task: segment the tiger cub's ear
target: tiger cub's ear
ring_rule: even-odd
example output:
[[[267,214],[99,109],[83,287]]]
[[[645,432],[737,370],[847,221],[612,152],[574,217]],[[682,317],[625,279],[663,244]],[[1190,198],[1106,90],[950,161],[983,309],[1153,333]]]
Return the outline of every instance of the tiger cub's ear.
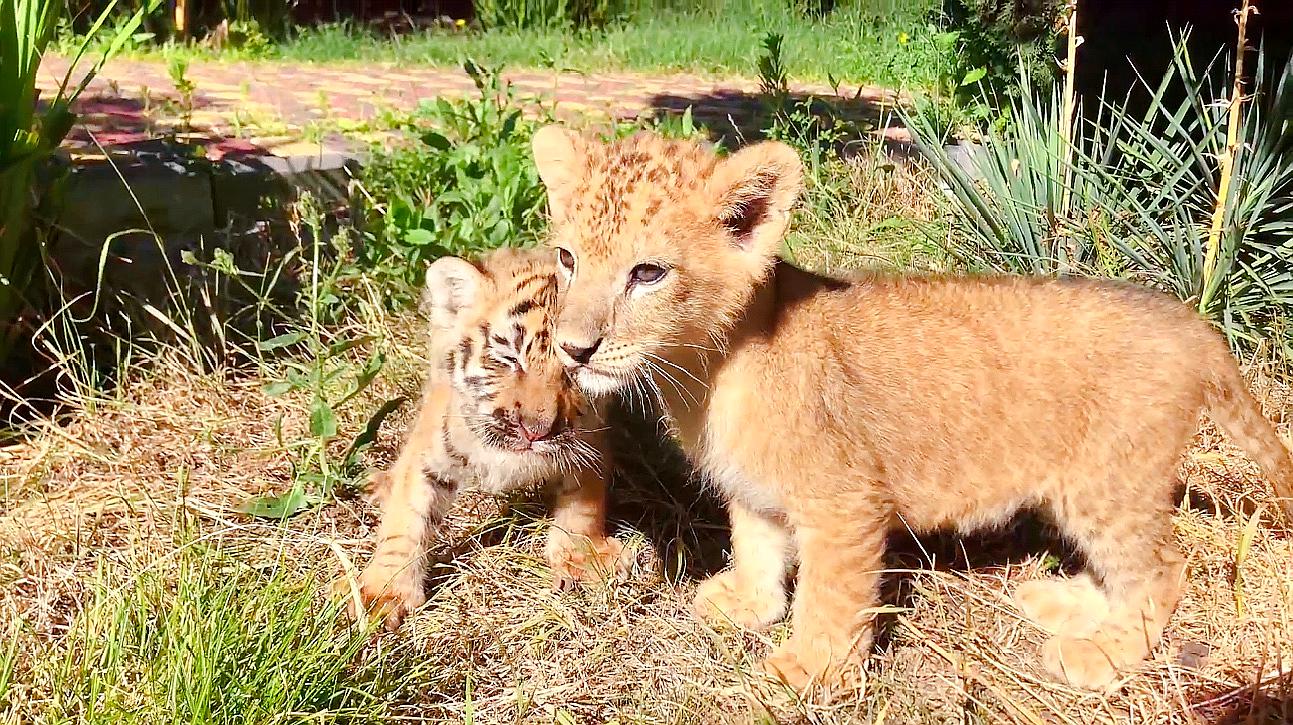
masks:
[[[421,301],[433,327],[444,328],[452,325],[461,311],[474,303],[484,276],[478,268],[466,260],[456,257],[441,257],[429,266],[426,273],[426,284]]]

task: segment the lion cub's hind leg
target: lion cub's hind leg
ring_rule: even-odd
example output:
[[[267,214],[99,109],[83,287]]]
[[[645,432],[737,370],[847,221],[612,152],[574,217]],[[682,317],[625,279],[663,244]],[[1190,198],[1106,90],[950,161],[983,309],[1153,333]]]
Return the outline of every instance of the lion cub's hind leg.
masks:
[[[1047,670],[1072,685],[1091,690],[1107,690],[1123,674],[1137,667],[1156,647],[1179,598],[1183,584],[1184,561],[1174,539],[1171,522],[1174,503],[1176,454],[1145,464],[1135,465],[1136,456],[1126,456],[1108,470],[1118,477],[1091,483],[1096,490],[1085,496],[1070,496],[1054,506],[1056,519],[1065,533],[1081,546],[1094,573],[1100,577],[1107,609],[1093,627],[1090,618],[1076,616],[1076,611],[1055,624],[1055,636],[1043,646],[1042,661]],[[1047,596],[1036,596],[1036,589],[1021,597],[1032,607],[1046,603]],[[1092,601],[1088,593],[1075,584],[1069,593]],[[1059,614],[1063,607],[1055,607],[1052,613]]]

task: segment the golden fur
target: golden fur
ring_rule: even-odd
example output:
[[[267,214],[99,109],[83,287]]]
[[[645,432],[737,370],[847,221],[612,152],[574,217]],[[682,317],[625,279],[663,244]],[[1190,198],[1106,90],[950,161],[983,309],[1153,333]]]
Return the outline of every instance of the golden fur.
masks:
[[[560,479],[547,553],[557,585],[620,571],[626,564],[621,544],[604,533],[604,481],[611,470],[594,412],[571,386],[551,347],[551,321],[557,299],[557,285],[550,252],[499,250],[474,265],[458,258],[442,258],[429,267],[424,301],[431,323],[429,370],[420,405],[399,456],[389,472],[375,476],[374,492],[382,507],[377,549],[359,581],[363,606],[376,611],[390,629],[425,601],[424,587],[426,546],[463,486],[499,493],[534,483]]]
[[[721,160],[700,146],[644,134],[608,145],[550,126],[536,134],[533,147],[549,196],[566,297],[557,326],[557,347],[583,389],[600,394],[646,385],[661,396],[690,459],[728,501],[733,531],[733,566],[701,584],[695,605],[701,614],[762,628],[785,616],[787,567],[799,560],[792,635],[765,662],[766,671],[801,689],[813,681],[848,684],[869,649],[886,533],[892,530],[976,529],[1001,524],[1023,507],[1040,508],[1086,554],[1090,577],[1025,583],[1014,594],[1024,613],[1055,633],[1041,654],[1046,669],[1075,686],[1104,689],[1143,660],[1158,641],[1179,594],[1185,567],[1171,531],[1178,460],[1205,411],[1263,466],[1287,509],[1293,502],[1293,460],[1252,398],[1222,338],[1176,300],[1125,283],[1011,278],[863,278],[847,282],[800,270],[776,258],[802,181],[795,151],[779,143],[758,143]]]

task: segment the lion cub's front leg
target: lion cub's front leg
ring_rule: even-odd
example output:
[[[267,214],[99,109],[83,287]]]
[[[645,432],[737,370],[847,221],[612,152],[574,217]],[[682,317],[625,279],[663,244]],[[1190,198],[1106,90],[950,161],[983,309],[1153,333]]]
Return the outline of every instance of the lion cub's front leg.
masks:
[[[598,452],[598,461],[562,475],[556,495],[545,553],[553,574],[553,587],[559,589],[571,588],[578,581],[596,581],[625,574],[631,563],[631,556],[619,540],[605,534],[606,512],[606,483],[612,471],[609,449],[601,435],[592,434],[587,439]]]
[[[784,523],[748,508],[736,501],[729,501],[728,508],[731,527],[733,563],[731,568],[707,579],[699,585],[694,602],[696,613],[705,620],[715,623],[730,622],[745,628],[764,629],[783,618],[787,608],[786,585],[787,565],[791,551],[790,535]]]
[[[862,665],[871,648],[874,618],[879,604],[879,587],[887,530],[882,505],[841,499],[811,501],[811,507],[800,505],[790,516],[799,555],[799,568],[792,614],[792,636],[769,655],[763,666],[766,673],[802,691],[815,685],[831,690],[852,689],[860,685]]]

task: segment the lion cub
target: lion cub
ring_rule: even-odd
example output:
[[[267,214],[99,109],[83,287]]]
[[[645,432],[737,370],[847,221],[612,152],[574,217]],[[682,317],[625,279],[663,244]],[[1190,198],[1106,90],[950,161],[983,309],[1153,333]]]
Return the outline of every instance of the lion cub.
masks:
[[[424,583],[428,539],[446,515],[460,489],[468,486],[495,493],[560,478],[554,516],[546,551],[557,585],[623,570],[627,563],[620,542],[604,533],[604,482],[611,468],[594,413],[571,386],[551,347],[551,323],[557,299],[557,281],[549,252],[504,250],[492,253],[476,264],[452,256],[437,260],[427,270],[424,303],[430,318],[430,369],[416,416],[393,468],[373,481],[383,509],[376,552],[359,578],[363,605],[378,612],[389,629],[397,628],[405,615],[425,602]]]
[[[700,146],[644,134],[608,145],[550,126],[534,136],[534,153],[548,191],[565,301],[556,327],[560,354],[583,389],[601,395],[646,382],[660,392],[690,459],[727,498],[733,532],[733,566],[700,585],[696,603],[701,615],[764,627],[786,614],[786,571],[796,553],[799,564],[793,607],[794,634],[766,660],[765,669],[792,685],[848,683],[869,650],[886,534],[891,530],[975,529],[1002,524],[1024,506],[1045,510],[1088,558],[1090,578],[1025,583],[1014,594],[1022,610],[1055,634],[1041,653],[1046,669],[1078,687],[1105,688],[1147,656],[1158,641],[1181,592],[1184,565],[1171,528],[1178,461],[1205,411],[1264,467],[1287,509],[1293,507],[1293,460],[1251,396],[1222,338],[1190,310],[1165,296],[1122,283],[1005,278],[869,278],[847,281],[818,276],[776,258],[801,184],[801,163],[793,150],[779,142],[753,145],[722,159]]]

